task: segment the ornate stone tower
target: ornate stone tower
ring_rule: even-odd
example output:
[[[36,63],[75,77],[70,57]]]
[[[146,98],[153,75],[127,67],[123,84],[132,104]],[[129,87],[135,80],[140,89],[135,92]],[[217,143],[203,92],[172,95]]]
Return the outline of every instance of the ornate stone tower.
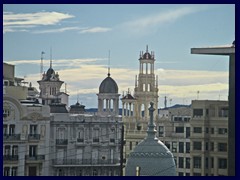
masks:
[[[152,101],[154,104],[154,109],[158,110],[158,80],[154,73],[154,64],[155,60],[153,52],[149,53],[148,50],[148,45],[145,53],[140,52],[139,65],[139,76],[136,75],[135,82],[134,94],[132,96],[128,91],[127,95],[123,95],[122,99],[122,115],[125,128],[125,132],[124,136],[126,140],[126,145],[125,143],[124,151],[125,159],[127,159],[130,153],[139,142],[143,140],[146,135],[146,132],[148,127],[149,117],[148,110],[148,106]],[[156,121],[157,115],[157,111],[153,113],[153,120]]]
[[[134,88],[135,93],[134,95],[137,100],[137,102],[135,110],[136,114],[136,118],[139,120],[143,120],[147,121],[149,117],[148,110],[148,106],[150,102],[154,102],[154,108],[158,110],[158,76],[155,76],[154,71],[154,63],[155,61],[154,52],[149,53],[148,50],[148,46],[146,47],[146,51],[143,55],[143,52],[140,52],[139,65],[139,73],[138,77],[136,76],[135,90]],[[154,112],[154,121],[157,116],[157,112],[158,111]]]
[[[118,116],[119,114],[119,98],[120,94],[118,94],[118,88],[117,84],[110,76],[110,72],[109,72],[107,77],[103,80],[99,87],[99,93],[97,94],[98,98],[98,115],[104,115],[102,116],[109,115],[113,115]]]
[[[42,80],[36,82],[40,83],[39,84],[40,94],[40,98],[42,99],[42,103],[43,105],[47,105],[53,103],[59,102],[60,89],[62,85],[65,82],[61,81],[60,81],[58,73],[55,73],[55,72],[52,67],[52,61],[50,61],[50,67],[47,71],[47,73],[44,72],[43,77],[42,75]]]

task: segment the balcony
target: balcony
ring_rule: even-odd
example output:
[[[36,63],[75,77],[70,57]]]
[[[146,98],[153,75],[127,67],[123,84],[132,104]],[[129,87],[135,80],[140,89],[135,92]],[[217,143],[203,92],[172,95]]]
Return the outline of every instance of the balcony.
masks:
[[[98,159],[54,159],[53,161],[53,165],[71,165],[88,166],[94,166],[111,165],[119,165],[119,163],[120,163],[118,159],[111,159],[113,160],[109,159],[108,160]]]
[[[84,141],[84,139],[82,138],[77,138],[77,143],[83,143]]]
[[[99,141],[99,138],[93,138],[93,142],[96,143],[100,142]]]
[[[31,141],[36,141],[40,140],[40,134],[29,134],[28,136],[28,140]]]
[[[56,139],[56,145],[68,145],[68,139]]]
[[[18,161],[18,155],[4,155],[3,158],[4,161]]]
[[[111,138],[110,141],[110,143],[115,143],[115,139]]]
[[[26,155],[25,158],[26,162],[31,163],[39,163],[40,161],[40,163],[44,161],[45,159],[45,155],[38,155],[32,156]]]
[[[16,141],[20,140],[20,134],[4,134],[3,136],[3,140],[6,141]]]

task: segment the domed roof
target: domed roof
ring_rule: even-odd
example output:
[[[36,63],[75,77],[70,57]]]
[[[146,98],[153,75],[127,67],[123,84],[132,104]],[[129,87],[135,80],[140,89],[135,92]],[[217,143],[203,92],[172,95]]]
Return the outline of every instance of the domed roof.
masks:
[[[134,152],[131,152],[127,161],[126,168],[126,176],[136,176],[136,168],[139,167],[140,169],[140,173],[139,171],[140,176],[176,176],[176,167],[173,155],[165,145],[159,140],[155,137],[156,130],[155,129],[155,125],[153,122],[153,113],[154,109],[153,107],[153,103],[151,103],[151,107],[149,108],[150,118],[150,123],[149,123],[147,132],[148,134],[146,138],[137,145],[133,151]]]
[[[51,66],[47,71],[46,76],[47,79],[45,80],[51,80],[49,79],[53,76],[51,75],[56,73],[55,72],[52,68]]]
[[[109,76],[105,78],[100,85],[99,89],[99,93],[118,93],[118,88],[117,84],[110,76],[110,74],[107,75]]]

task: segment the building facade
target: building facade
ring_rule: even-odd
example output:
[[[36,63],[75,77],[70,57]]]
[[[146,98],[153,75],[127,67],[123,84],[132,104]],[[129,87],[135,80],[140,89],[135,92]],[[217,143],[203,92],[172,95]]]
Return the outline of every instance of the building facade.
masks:
[[[228,143],[228,101],[200,100],[193,100],[190,107],[169,108],[160,110],[159,118],[156,123],[157,125],[158,136],[170,150],[173,154],[177,165],[176,168],[178,176],[227,176],[227,171],[228,151],[227,147]]]
[[[23,101],[27,96],[27,87],[21,85],[18,81],[21,78],[15,78],[14,68],[6,69],[4,64],[5,71],[9,71],[5,74],[4,72],[4,78],[3,106],[3,176],[44,176],[49,175],[49,161],[50,129],[50,110],[49,106],[45,106],[40,104],[33,101],[27,101],[29,102]],[[13,78],[11,79],[7,78],[10,73]],[[24,90],[18,93],[19,88],[20,90]],[[18,82],[13,81],[17,79]],[[12,82],[10,83],[4,83],[6,82]]]

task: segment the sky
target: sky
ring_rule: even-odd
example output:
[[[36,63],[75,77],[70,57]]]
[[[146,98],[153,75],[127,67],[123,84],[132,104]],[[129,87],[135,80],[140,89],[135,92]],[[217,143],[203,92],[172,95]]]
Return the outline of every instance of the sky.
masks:
[[[193,99],[228,100],[228,72],[229,60],[227,56],[215,56],[191,54],[190,49],[197,47],[205,47],[230,44],[235,40],[235,5],[231,4],[176,4],[121,4],[115,5],[111,4],[61,4],[3,4],[3,61],[15,65],[15,76],[24,77],[26,82],[31,82],[34,87],[39,88],[37,81],[41,78],[41,52],[43,52],[43,71],[47,71],[50,65],[50,61],[52,57],[53,68],[59,75],[61,80],[65,82],[61,89],[69,94],[69,104],[75,104],[78,100],[88,108],[97,108],[97,96],[99,85],[107,75],[108,63],[111,70],[111,77],[117,82],[120,94],[129,90],[133,93],[135,82],[135,77],[139,72],[139,57],[140,51],[146,51],[146,46],[155,53],[155,75],[158,75],[159,93],[159,107],[164,107],[164,96],[167,96],[168,106],[176,104],[190,104]],[[110,56],[110,63],[107,62]]]

